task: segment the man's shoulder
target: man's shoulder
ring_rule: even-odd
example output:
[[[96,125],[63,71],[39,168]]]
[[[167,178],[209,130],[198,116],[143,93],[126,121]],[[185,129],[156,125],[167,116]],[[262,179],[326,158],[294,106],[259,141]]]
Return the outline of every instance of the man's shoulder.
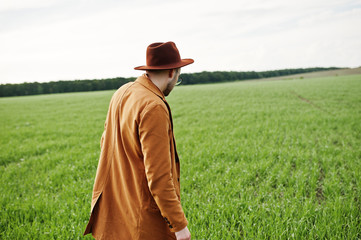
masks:
[[[133,97],[142,101],[152,101],[162,103],[163,101],[159,96],[149,89],[140,83],[136,82],[133,82],[133,83],[127,86],[123,86],[126,88],[124,88],[125,94]]]
[[[127,89],[128,89],[134,85],[136,83],[134,82],[129,82],[125,84],[118,88],[116,92],[115,91],[114,95],[121,95],[127,91]]]
[[[136,82],[131,82],[126,84],[121,87],[114,93],[113,98],[120,100],[121,101],[117,101],[118,103],[125,104],[130,104],[135,108],[147,109],[157,107],[157,106],[165,109],[167,108],[162,98],[141,84]]]

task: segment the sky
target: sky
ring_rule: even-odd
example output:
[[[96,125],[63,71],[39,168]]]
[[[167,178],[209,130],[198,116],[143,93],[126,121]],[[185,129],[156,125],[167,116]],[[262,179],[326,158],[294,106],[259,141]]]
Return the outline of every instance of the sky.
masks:
[[[117,77],[136,77],[143,73],[133,68],[145,64],[147,46],[154,42],[172,41],[176,43],[182,58],[193,58],[195,63],[182,68],[182,73],[189,73],[205,71],[261,71],[291,68],[326,67],[361,67],[361,0],[184,0],[180,1],[162,0],[0,0],[0,83],[45,82],[63,80],[112,78]]]

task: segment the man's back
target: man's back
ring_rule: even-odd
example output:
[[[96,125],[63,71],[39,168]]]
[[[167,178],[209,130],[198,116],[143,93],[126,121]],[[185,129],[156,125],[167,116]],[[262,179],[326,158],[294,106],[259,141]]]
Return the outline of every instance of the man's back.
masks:
[[[180,204],[179,165],[177,161],[170,111],[163,94],[144,74],[135,82],[124,85],[113,95],[108,112],[104,131],[101,141],[101,154],[94,186],[92,205],[92,215],[85,233],[91,232],[98,239],[175,239],[174,231],[179,231],[188,224]]]

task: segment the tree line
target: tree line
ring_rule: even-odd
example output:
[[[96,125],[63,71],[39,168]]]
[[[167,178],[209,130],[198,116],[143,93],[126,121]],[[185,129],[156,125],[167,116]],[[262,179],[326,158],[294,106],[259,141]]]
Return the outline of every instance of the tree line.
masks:
[[[120,77],[116,78],[103,79],[85,80],[61,81],[46,82],[42,83],[37,82],[16,84],[0,84],[0,97],[13,96],[35,95],[42,94],[60,93],[73,92],[80,92],[91,91],[106,90],[117,89],[124,84],[131,81],[135,81],[135,78],[123,78]]]
[[[100,79],[87,80],[57,81],[41,83],[37,82],[16,84],[0,84],[0,97],[32,95],[58,93],[93,91],[118,89],[119,87],[128,82],[136,80],[133,78],[125,78],[120,77],[116,78]],[[195,73],[182,74],[182,85],[213,83],[237,81],[284,76],[288,75],[320,71],[339,69],[334,67],[328,68],[318,68],[307,68],[289,69],[266,71],[257,72],[253,71],[244,72],[230,71],[220,71],[210,72],[206,71]]]

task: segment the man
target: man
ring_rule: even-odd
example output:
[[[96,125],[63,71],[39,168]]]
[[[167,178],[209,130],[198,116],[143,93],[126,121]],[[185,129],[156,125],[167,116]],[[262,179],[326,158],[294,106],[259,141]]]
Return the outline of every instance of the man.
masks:
[[[133,82],[124,85],[116,91],[111,100],[101,141],[101,152],[94,185],[91,207],[91,216],[84,235],[90,233],[97,239],[151,240],[170,239],[190,239],[190,233],[187,227],[188,223],[183,211],[180,201],[180,184],[179,180],[180,168],[173,132],[173,125],[171,112],[165,97],[172,91],[180,75],[180,68],[195,62],[191,59],[181,59],[176,45],[172,42],[154,43],[148,46],[146,56],[146,65],[134,68],[138,70],[146,70],[146,73]]]

